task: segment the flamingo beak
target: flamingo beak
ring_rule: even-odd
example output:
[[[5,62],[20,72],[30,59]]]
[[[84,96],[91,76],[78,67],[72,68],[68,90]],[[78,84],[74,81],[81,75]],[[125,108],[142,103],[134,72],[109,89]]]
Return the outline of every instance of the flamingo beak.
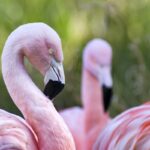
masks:
[[[104,85],[102,85],[103,99],[103,101],[104,105],[103,103],[104,107],[104,111],[107,112],[111,103],[112,98],[113,94],[113,88],[112,87],[108,87]]]
[[[51,65],[51,66],[47,72],[46,73],[44,80],[45,86],[44,90],[44,94],[51,100],[57,95],[61,92],[65,85],[65,78],[64,71],[62,63],[57,62],[54,58],[52,58]]]
[[[101,67],[99,75],[99,78],[101,85],[103,95],[103,99],[104,111],[107,112],[110,106],[112,100],[113,92],[113,83],[111,73],[111,69],[108,65],[108,68],[107,66],[103,67],[105,66]]]

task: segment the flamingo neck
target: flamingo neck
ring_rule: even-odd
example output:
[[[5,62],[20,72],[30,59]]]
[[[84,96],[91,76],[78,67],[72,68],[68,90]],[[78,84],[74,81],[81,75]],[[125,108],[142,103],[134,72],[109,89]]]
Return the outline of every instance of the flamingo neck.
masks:
[[[37,136],[38,140],[39,149],[44,150],[51,150],[55,149],[60,150],[74,149],[74,143],[71,135],[69,131],[64,122],[55,109],[51,101],[49,101],[47,97],[44,96],[44,95],[36,86],[32,81],[27,72],[24,65],[23,60],[23,53],[19,50],[15,49],[11,50],[6,46],[4,49],[2,57],[2,71],[4,80],[8,90],[14,102],[23,114],[26,120],[32,128]]]
[[[102,91],[100,88],[99,81],[93,76],[87,70],[83,68],[82,77],[82,99],[85,115],[85,123],[86,127],[84,128],[88,131],[89,130],[99,122],[104,112],[103,108]]]
[[[46,99],[43,94],[36,86],[32,81],[27,72],[24,65],[23,60],[24,55],[18,52],[20,51],[17,51],[14,53],[10,51],[8,54],[6,50],[3,54],[2,61],[3,61],[2,66],[3,77],[7,88],[8,90],[10,95],[14,102],[23,114],[25,118],[27,117],[26,115],[33,110],[29,107],[34,104],[38,105],[42,105],[42,104],[39,99],[38,101],[38,103],[36,99],[39,98],[40,100],[40,98],[44,101],[46,101]]]
[[[104,117],[105,115],[103,108],[102,90],[101,89],[99,82],[95,77],[91,75],[89,71],[87,69],[83,68],[82,77],[82,98],[84,110],[83,112],[84,128],[85,140],[84,149],[88,150],[92,149],[92,147],[94,144],[97,138],[99,133],[104,125],[105,121]]]

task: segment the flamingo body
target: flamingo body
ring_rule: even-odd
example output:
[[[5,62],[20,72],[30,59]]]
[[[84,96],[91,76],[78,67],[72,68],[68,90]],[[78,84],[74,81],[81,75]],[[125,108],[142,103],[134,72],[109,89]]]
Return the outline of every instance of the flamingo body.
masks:
[[[133,149],[140,150],[149,150],[150,146],[149,140],[150,138],[150,106],[148,105],[143,105],[128,110],[124,112],[111,121],[106,127],[105,129],[100,135],[94,147],[94,150],[103,150],[101,149],[108,150],[133,150]]]
[[[76,148],[78,150],[82,149],[82,148],[84,141],[84,137],[83,122],[83,108],[79,107],[73,107],[60,111],[60,115],[62,116],[65,121],[65,122],[69,128],[73,136],[75,142]]]
[[[25,120],[20,117],[9,113],[3,110],[0,110],[0,145],[0,149],[16,149],[27,150],[25,149],[34,150],[38,150],[38,146],[37,142],[38,142],[36,137],[34,133],[27,123],[26,124]]]

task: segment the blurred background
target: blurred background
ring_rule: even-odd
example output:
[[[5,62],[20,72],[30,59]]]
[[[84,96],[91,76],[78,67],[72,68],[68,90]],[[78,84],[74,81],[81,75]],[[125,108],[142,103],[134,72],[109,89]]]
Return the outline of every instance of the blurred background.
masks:
[[[115,116],[119,113],[129,108],[145,102],[150,99],[150,84],[149,80],[150,76],[150,6],[150,0],[118,0],[120,1],[112,0],[29,0],[0,0],[0,53],[1,53],[6,39],[12,30],[14,30],[19,25],[30,22],[45,22],[57,31],[61,38],[62,42],[65,60],[64,62],[66,79],[66,86],[62,93],[57,96],[54,102],[55,105],[58,110],[76,105],[81,106],[80,95],[81,78],[82,68],[82,52],[85,45],[88,41],[94,38],[102,38],[108,41],[111,45],[113,49],[113,65],[112,70],[114,85],[114,95],[112,104],[110,110],[110,115]],[[19,112],[11,100],[5,87],[1,74],[0,77],[0,108],[5,109],[13,113],[19,114]],[[26,65],[30,74],[37,85],[43,90],[43,77],[34,70],[26,60]]]

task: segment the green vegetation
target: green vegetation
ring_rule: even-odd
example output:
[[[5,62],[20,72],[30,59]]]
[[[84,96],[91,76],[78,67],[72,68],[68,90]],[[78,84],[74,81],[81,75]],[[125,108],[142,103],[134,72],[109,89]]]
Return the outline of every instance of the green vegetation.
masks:
[[[120,1],[112,0],[29,0],[0,0],[0,54],[1,52],[5,41],[10,32],[21,24],[32,22],[45,22],[55,29],[61,37],[63,46],[65,61],[66,86],[64,91],[55,99],[55,106],[59,109],[76,105],[81,105],[80,98],[80,92],[82,60],[82,52],[85,45],[91,39],[96,37],[103,38],[111,44],[113,48],[113,69],[114,91],[114,97],[110,112],[113,117],[124,110],[147,101],[150,97],[150,85],[149,81],[150,75],[150,50],[149,52],[150,44],[150,0],[118,0]],[[9,111],[16,113],[18,113],[17,109],[11,101],[4,85],[1,74],[0,77],[0,107]],[[43,79],[27,62],[26,64],[29,72],[38,86],[43,90]]]

